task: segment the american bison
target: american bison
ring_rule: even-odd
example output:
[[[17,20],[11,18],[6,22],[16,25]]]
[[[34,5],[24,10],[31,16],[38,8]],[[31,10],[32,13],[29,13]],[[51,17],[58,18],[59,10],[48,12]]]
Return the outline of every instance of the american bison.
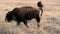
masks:
[[[40,25],[39,26],[40,19],[39,14],[40,10],[37,9],[29,6],[24,6],[26,7],[15,8],[11,11],[10,11],[6,14],[5,21],[11,22],[9,21],[13,20],[17,21],[17,25],[21,24],[19,23],[22,22],[28,27],[27,22],[28,20],[32,20],[33,18],[36,19],[38,28]]]

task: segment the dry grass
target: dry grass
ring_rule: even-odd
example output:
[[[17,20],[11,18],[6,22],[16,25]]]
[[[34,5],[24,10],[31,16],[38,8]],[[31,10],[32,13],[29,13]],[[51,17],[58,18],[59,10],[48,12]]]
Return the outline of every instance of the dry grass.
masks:
[[[37,24],[35,20],[36,19],[34,19],[30,21],[28,21],[29,23],[28,24],[29,28],[25,28],[27,27],[21,22],[21,25],[17,27],[16,24],[16,23],[17,22],[13,21],[9,23],[4,21],[6,13],[9,11],[10,11],[15,7],[29,6],[31,6],[37,8],[36,4],[37,4],[38,1],[40,1],[40,0],[37,1],[37,0],[30,0],[32,1],[28,0],[1,0],[0,3],[0,34],[60,34],[60,0],[41,0],[42,2],[44,5],[43,10],[44,8],[44,11],[41,21],[39,30],[37,27]]]

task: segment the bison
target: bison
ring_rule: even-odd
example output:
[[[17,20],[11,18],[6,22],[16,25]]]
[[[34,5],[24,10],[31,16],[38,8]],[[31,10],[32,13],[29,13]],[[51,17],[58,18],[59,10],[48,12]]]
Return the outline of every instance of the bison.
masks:
[[[11,22],[9,21],[15,20],[17,22],[17,26],[18,24],[19,26],[22,21],[26,26],[27,27],[28,27],[27,23],[29,22],[26,21],[30,20],[34,19],[32,18],[36,19],[38,28],[40,25],[39,26],[40,19],[39,14],[41,9],[39,10],[35,8],[28,6],[23,7],[17,8],[17,7],[15,8],[11,11],[10,11],[6,14],[5,21]]]

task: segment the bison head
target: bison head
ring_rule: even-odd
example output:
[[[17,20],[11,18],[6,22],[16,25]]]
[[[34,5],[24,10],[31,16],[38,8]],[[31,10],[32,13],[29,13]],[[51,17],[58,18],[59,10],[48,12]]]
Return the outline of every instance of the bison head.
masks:
[[[9,22],[13,19],[13,15],[11,11],[7,13],[5,18],[6,19],[4,20]]]

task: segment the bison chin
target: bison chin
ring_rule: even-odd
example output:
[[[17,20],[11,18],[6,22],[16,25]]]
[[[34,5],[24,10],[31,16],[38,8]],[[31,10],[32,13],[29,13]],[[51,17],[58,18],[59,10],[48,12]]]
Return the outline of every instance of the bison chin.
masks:
[[[12,13],[10,12],[12,11],[8,12],[5,18],[5,21],[9,21],[8,22],[12,21],[13,17]]]

